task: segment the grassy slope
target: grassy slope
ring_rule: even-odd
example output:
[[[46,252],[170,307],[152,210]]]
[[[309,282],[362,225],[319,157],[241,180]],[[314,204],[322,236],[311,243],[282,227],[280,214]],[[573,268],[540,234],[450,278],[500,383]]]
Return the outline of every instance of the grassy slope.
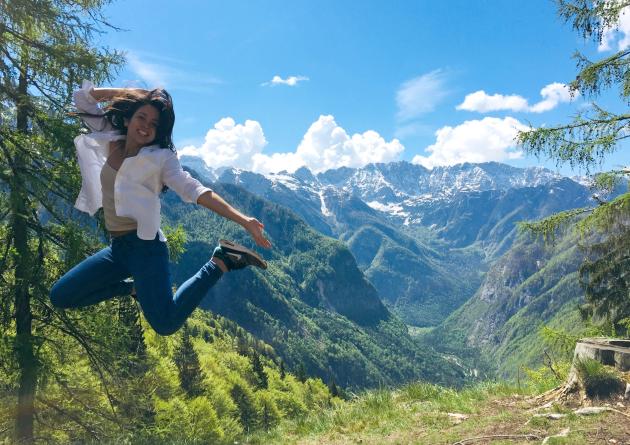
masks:
[[[544,437],[554,435],[568,427],[570,432],[567,437],[550,440],[548,444],[589,444],[628,443],[630,439],[630,426],[623,415],[616,413],[608,413],[588,418],[577,416],[564,408],[555,406],[549,411],[569,413],[568,417],[558,420],[551,420],[535,417],[531,409],[536,407],[527,388],[519,389],[502,384],[484,384],[460,391],[456,391],[422,383],[414,383],[395,391],[379,390],[368,392],[348,402],[339,401],[337,406],[296,421],[283,422],[274,430],[249,437],[244,443],[261,444],[347,444],[351,443],[374,444],[453,444],[468,438],[487,436],[511,435],[515,436],[534,435],[540,438],[534,441],[516,437],[509,439],[494,438],[491,444],[522,444],[541,443]],[[447,413],[465,414],[468,418],[459,422]],[[629,414],[630,410],[626,407],[619,409]],[[490,443],[481,440],[473,443]],[[618,442],[608,442],[611,438]]]

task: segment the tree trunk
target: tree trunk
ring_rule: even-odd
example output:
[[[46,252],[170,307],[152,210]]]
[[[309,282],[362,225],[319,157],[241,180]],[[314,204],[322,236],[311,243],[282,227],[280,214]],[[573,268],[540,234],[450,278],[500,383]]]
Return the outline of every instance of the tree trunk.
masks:
[[[10,185],[10,197],[12,216],[11,227],[16,254],[15,261],[15,311],[16,333],[16,357],[20,373],[16,418],[16,438],[18,443],[33,443],[34,403],[37,378],[37,369],[33,346],[32,331],[32,316],[30,304],[29,286],[32,278],[30,273],[31,263],[31,257],[28,243],[27,218],[28,207],[24,184],[25,178],[21,176],[27,160],[18,148],[14,158],[14,167],[15,175]],[[27,97],[27,78],[23,64],[18,86],[19,98],[16,105],[17,117],[17,130],[24,133],[28,133],[28,119],[27,104],[23,102]]]

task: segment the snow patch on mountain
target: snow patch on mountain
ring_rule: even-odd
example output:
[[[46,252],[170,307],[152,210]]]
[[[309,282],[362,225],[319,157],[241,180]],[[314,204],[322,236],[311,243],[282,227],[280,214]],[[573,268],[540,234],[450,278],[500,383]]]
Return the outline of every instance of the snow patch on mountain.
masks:
[[[377,201],[366,202],[367,205],[376,210],[382,212],[387,213],[393,216],[405,218],[409,216],[409,212],[405,212],[402,205],[398,203],[388,203],[384,204]]]
[[[320,190],[318,194],[320,198],[321,210],[322,214],[327,217],[333,216],[332,212],[330,211],[326,205],[325,199],[324,196],[324,191]]]

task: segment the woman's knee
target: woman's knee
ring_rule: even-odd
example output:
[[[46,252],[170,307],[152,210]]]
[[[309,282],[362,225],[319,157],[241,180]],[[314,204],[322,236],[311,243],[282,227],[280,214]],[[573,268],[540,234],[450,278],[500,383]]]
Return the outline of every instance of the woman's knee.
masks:
[[[66,291],[61,280],[58,280],[52,287],[50,291],[49,297],[51,302],[55,307],[62,308],[68,308],[71,306],[70,303],[69,292]]]
[[[156,333],[161,336],[169,336],[175,333],[179,330],[179,326],[169,325],[159,325],[157,326],[152,326]]]
[[[149,324],[158,335],[163,336],[169,336],[177,332],[182,325],[182,323],[177,323],[172,320],[168,319],[164,317],[146,317],[146,313],[145,316]]]

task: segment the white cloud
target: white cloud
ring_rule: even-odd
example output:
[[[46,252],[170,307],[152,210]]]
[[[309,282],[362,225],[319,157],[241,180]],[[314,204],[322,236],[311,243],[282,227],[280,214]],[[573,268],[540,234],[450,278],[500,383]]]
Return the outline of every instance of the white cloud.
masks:
[[[179,151],[181,155],[188,155],[201,157],[208,166],[215,167],[230,166],[240,168],[250,169],[253,155],[261,152],[267,144],[261,125],[256,121],[246,120],[244,124],[236,124],[232,118],[226,117],[217,122],[206,134],[203,144],[198,147],[191,145],[184,147]]]
[[[522,157],[522,151],[517,149],[515,139],[518,131],[523,131],[529,128],[514,118],[508,117],[502,119],[491,117],[486,117],[481,120],[473,120],[467,121],[455,127],[446,126],[436,131],[436,142],[425,150],[431,154],[427,156],[416,155],[411,162],[430,168],[437,166],[452,165],[465,162],[475,163],[493,161],[501,162],[511,159],[517,159]]]
[[[264,154],[262,149],[268,145],[259,122],[247,120],[245,125],[236,124],[232,118],[222,118],[207,134],[204,142],[200,147],[188,146],[180,150],[181,155],[189,155],[202,157],[208,166],[216,168],[226,166],[237,167],[261,173],[276,172],[283,170],[292,172],[302,166],[307,166],[313,173],[343,166],[352,167],[360,167],[372,162],[388,162],[397,159],[405,148],[396,138],[388,142],[376,132],[372,130],[350,136],[345,130],[337,124],[331,115],[322,115],[308,129],[295,152]]]
[[[617,25],[616,26],[608,27],[603,31],[602,40],[598,48],[599,52],[606,51],[610,51],[615,42],[617,43],[617,51],[621,51],[630,47],[630,6],[622,8]]]
[[[299,82],[303,81],[307,81],[310,79],[305,76],[290,76],[284,79],[277,75],[274,75],[271,81],[261,84],[264,86],[272,85],[271,86],[283,85],[292,86],[296,86]]]
[[[548,111],[556,107],[560,103],[564,103],[569,102],[577,98],[578,92],[575,92],[573,98],[568,86],[564,84],[555,82],[544,87],[540,93],[543,99],[530,107],[529,111],[537,113]]]
[[[493,111],[509,110],[516,112],[526,112],[539,113],[551,110],[561,103],[572,101],[580,95],[577,91],[572,98],[568,85],[556,82],[543,87],[541,91],[542,100],[535,104],[530,106],[527,100],[521,96],[517,95],[504,95],[498,94],[488,95],[485,91],[481,90],[467,95],[462,103],[455,108],[461,110],[474,111],[483,113]]]
[[[398,108],[397,116],[400,121],[408,121],[428,112],[433,111],[438,103],[440,103],[449,92],[446,87],[447,75],[443,70],[438,69],[431,72],[409,80],[403,83],[399,88],[396,94],[396,100]]]
[[[338,126],[331,114],[326,116],[320,116],[318,120],[311,125],[297,149],[296,153],[312,171],[318,172],[342,166],[353,167],[360,167],[372,162],[388,162],[397,158],[404,149],[403,145],[396,139],[387,142],[375,131],[369,130],[361,134],[355,134],[350,137],[342,127]]]
[[[480,90],[465,96],[464,102],[457,106],[456,109],[460,110],[475,111],[484,113],[486,112],[503,110],[520,111],[526,111],[529,107],[527,100],[521,96],[515,95],[504,95],[498,94],[488,95],[484,90]]]

